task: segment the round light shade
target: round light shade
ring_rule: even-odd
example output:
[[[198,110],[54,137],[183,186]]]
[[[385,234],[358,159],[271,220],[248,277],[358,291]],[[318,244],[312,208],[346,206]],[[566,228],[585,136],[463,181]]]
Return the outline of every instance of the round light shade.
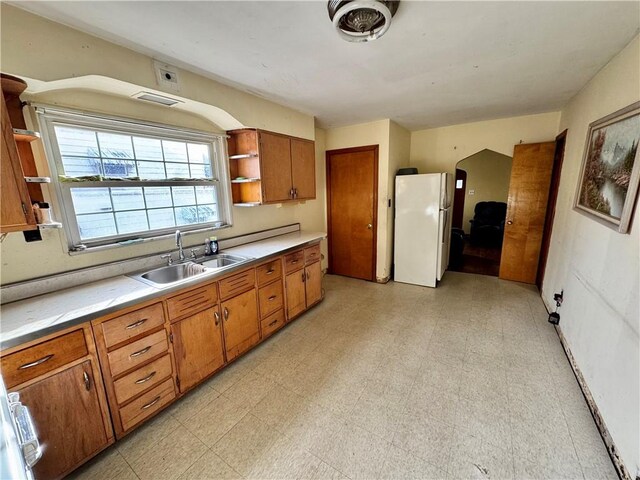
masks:
[[[379,38],[389,29],[392,17],[397,11],[399,0],[394,1],[388,0],[330,0],[328,4],[329,16],[338,34],[344,39],[351,42],[366,42]]]

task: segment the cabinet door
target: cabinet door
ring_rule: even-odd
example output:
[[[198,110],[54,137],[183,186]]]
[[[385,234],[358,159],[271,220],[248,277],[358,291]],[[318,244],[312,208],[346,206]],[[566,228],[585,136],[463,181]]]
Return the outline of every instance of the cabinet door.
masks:
[[[259,324],[256,288],[232,298],[226,301],[221,304],[227,360],[230,361],[256,344],[259,340]]]
[[[2,201],[0,205],[0,233],[35,229],[36,225],[26,184],[15,141],[13,135],[13,131],[3,95],[0,94],[2,115],[2,141],[0,157],[0,190],[2,194]]]
[[[291,159],[292,183],[296,194],[295,199],[312,199],[316,198],[315,180],[315,147],[314,142],[296,139],[291,139]]]
[[[280,202],[292,199],[291,192],[292,187],[290,139],[285,136],[277,135],[264,132],[259,132],[260,144],[261,180],[263,195],[263,202],[268,203]]]
[[[322,274],[320,262],[315,262],[305,268],[306,277],[305,282],[306,302],[306,306],[308,307],[318,302],[321,298],[322,293],[321,290],[321,286]]]
[[[40,479],[48,479],[57,478],[68,472],[107,445],[108,439],[98,398],[91,361],[87,361],[41,380],[19,391],[21,402],[28,407],[36,428],[40,444],[43,445],[43,455],[34,468],[35,478]]]
[[[305,276],[306,274],[304,268],[291,273],[286,276],[287,315],[287,319],[291,319],[301,313],[306,309],[305,292]]]
[[[210,308],[172,324],[171,329],[173,335],[174,351],[179,381],[180,392],[184,392],[208,376],[224,364],[224,356],[222,340],[221,323],[217,307]]]

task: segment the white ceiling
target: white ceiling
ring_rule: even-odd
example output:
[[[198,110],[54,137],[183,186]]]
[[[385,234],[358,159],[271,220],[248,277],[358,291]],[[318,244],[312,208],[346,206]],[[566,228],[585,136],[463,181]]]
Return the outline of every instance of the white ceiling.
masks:
[[[402,0],[389,32],[379,40],[364,44],[347,43],[337,36],[328,17],[325,1],[189,2],[90,2],[18,2],[14,5],[81,30],[316,116],[325,127],[389,118],[412,130],[422,128],[549,111],[559,109],[640,31],[640,2],[423,2]]]

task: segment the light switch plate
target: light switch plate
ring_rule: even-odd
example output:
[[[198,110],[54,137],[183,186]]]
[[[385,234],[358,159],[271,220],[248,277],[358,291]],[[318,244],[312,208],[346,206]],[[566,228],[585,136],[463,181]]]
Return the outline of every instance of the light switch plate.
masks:
[[[475,190],[471,189],[468,191],[468,195],[475,195]]]

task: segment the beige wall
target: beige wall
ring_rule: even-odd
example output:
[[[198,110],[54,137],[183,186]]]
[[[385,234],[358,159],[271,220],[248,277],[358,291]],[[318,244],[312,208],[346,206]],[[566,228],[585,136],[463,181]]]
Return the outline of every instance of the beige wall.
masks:
[[[512,158],[508,156],[489,150],[484,150],[458,162],[456,168],[465,170],[467,174],[463,220],[463,229],[468,235],[470,231],[470,221],[474,216],[474,209],[476,204],[483,201],[492,201],[507,202],[510,180]],[[475,192],[470,195],[470,191]]]
[[[388,196],[391,200],[391,208],[387,208],[387,234],[386,265],[388,269],[387,276],[391,273],[393,261],[394,218],[395,204],[395,174],[399,168],[409,166],[410,149],[411,133],[391,120],[389,135],[389,165],[387,179]]]
[[[161,90],[156,84],[151,58],[145,56],[6,5],[2,3],[1,36],[2,71],[47,82],[87,75],[102,75],[109,78],[95,78],[95,89],[67,89],[47,91],[30,97],[37,101],[208,131],[220,131],[220,127],[212,123],[209,113],[219,107],[246,126],[258,127],[311,139],[315,138],[315,123],[313,117],[239,91],[186,71],[179,71],[181,86],[180,96],[191,100],[196,113],[161,107],[122,97],[118,87],[123,81],[145,88]],[[0,247],[0,283],[4,284],[171,249],[174,243],[169,239],[92,253],[71,256],[66,253],[64,236],[61,230],[43,230],[43,241],[26,244],[21,233],[9,234]],[[298,222],[307,230],[325,230],[324,211],[324,149],[317,145],[316,174],[318,198],[301,204],[233,209],[233,228],[217,231],[218,238],[224,238]],[[41,145],[34,144],[39,170],[44,176],[48,171]],[[185,246],[202,245],[206,234],[186,235]],[[53,192],[44,194],[51,200],[55,212],[56,206]],[[107,90],[113,85],[113,92]]]
[[[549,306],[553,302],[553,293],[565,290],[559,326],[565,337],[615,443],[619,454],[632,478],[640,474],[640,256],[640,206],[636,205],[629,234],[621,234],[576,211],[573,207],[589,123],[640,100],[640,36],[636,38],[604,68],[576,95],[562,111],[559,130],[568,129],[567,138],[548,261],[541,294]]]
[[[514,145],[520,143],[534,143],[554,140],[557,133],[560,112],[551,112],[542,114],[522,116],[415,131],[411,135],[411,166],[418,168],[420,173],[455,172],[455,166],[457,162],[484,149],[489,149],[508,156],[512,156]]]
[[[391,210],[388,206],[388,201],[391,197],[389,177],[390,139],[390,119],[342,127],[326,129],[326,150],[330,150],[369,145],[379,145],[378,162],[378,199],[377,212],[378,224],[377,228],[376,277],[379,281],[385,279],[390,275],[391,259],[389,253],[391,251],[389,225]]]

